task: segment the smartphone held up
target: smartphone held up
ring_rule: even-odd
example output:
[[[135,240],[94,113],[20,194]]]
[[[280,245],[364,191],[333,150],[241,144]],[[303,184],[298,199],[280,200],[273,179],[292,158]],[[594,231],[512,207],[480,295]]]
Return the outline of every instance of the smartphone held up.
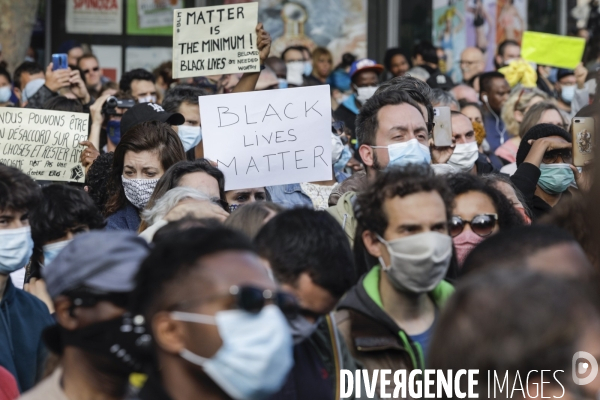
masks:
[[[572,121],[572,143],[573,165],[576,167],[583,167],[585,163],[593,159],[593,153],[595,145],[595,123],[593,117],[575,117]]]

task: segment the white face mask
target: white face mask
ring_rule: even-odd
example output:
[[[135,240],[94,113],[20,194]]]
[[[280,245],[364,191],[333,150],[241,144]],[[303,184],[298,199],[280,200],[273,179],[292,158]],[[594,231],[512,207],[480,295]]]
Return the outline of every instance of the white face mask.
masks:
[[[26,266],[33,252],[33,241],[31,235],[31,230],[28,225],[27,227],[0,230],[0,274],[7,275]]]
[[[39,78],[31,81],[26,85],[22,92],[22,97],[21,101],[24,103],[28,101],[31,97],[35,95],[38,91],[45,83],[45,79],[43,78]]]
[[[9,101],[12,93],[10,84],[9,86],[0,87],[0,103],[4,103]]]
[[[303,82],[304,62],[300,61],[295,61],[293,62],[288,62],[286,65],[287,70],[286,77],[287,82],[292,85],[301,86]]]
[[[43,246],[44,260],[44,266],[49,265],[54,259],[73,239],[66,240],[47,245]]]
[[[199,144],[202,139],[202,128],[199,126],[179,125],[178,128],[178,135],[181,141],[186,152],[195,147]]]
[[[156,103],[157,99],[157,96],[155,95],[146,95],[148,96],[138,97],[138,103]]]
[[[448,162],[448,164],[461,171],[462,172],[467,172],[471,170],[479,156],[479,154],[477,142],[469,142],[471,143],[456,144],[454,151]]]
[[[356,97],[359,102],[359,103],[363,104],[374,95],[378,88],[377,86],[359,87],[354,86],[357,92],[357,93]]]
[[[126,198],[138,209],[144,209],[150,198],[154,190],[159,179],[128,179],[122,175],[122,182]]]
[[[399,290],[418,294],[430,292],[443,280],[449,267],[452,254],[452,238],[446,234],[431,231],[398,239],[388,242],[378,235],[378,239],[385,245],[391,258],[391,265],[386,266],[382,258],[378,259],[394,287]]]
[[[339,160],[344,149],[344,145],[340,137],[335,135],[336,134],[331,133],[332,145],[332,163],[335,163]]]
[[[398,166],[402,166],[410,164],[431,164],[431,156],[430,149],[426,146],[422,144],[416,139],[411,139],[405,142],[396,143],[388,146],[370,146],[373,148],[388,148],[389,160],[387,167]]]
[[[203,368],[205,373],[233,399],[245,400],[264,399],[279,390],[293,364],[293,343],[287,321],[277,306],[268,304],[256,315],[242,310],[230,310],[217,312],[215,316],[175,311],[170,314],[173,319],[187,322],[216,325],[224,345],[210,358],[200,356],[184,348],[180,353],[181,357],[190,362]]]

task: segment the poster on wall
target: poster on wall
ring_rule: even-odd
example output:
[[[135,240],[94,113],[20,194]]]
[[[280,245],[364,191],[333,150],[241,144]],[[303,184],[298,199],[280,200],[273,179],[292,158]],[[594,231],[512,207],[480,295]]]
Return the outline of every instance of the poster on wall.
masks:
[[[266,31],[270,33],[273,40],[271,51],[271,56],[279,56],[288,47],[294,45],[307,46],[311,51],[320,46],[325,47],[331,51],[334,65],[340,62],[343,54],[349,52],[360,58],[366,57],[367,51],[367,0],[296,0],[292,2],[281,0],[259,0],[259,21],[263,23]],[[224,4],[233,4],[242,2],[238,0],[225,0]]]
[[[173,10],[179,8],[183,8],[183,0],[127,0],[127,34],[136,35],[159,35],[172,36],[173,14]]]
[[[494,70],[494,58],[498,44],[507,39],[514,40],[520,43],[524,32],[527,27],[527,0],[433,0],[433,25],[432,40],[434,44],[444,50],[444,60],[441,64],[456,83],[460,82],[462,78],[459,65],[461,52],[467,47],[478,47],[484,54],[486,65],[486,70]]]
[[[119,82],[121,76],[122,56],[122,50],[121,46],[105,45],[91,45],[92,52],[101,62],[100,66],[102,71],[102,75],[114,82]]]
[[[122,34],[123,0],[99,1],[66,0],[66,9],[65,24],[67,33],[94,34],[103,34],[118,35]]]
[[[142,68],[151,71],[164,62],[172,60],[172,47],[127,47],[125,54],[125,70],[129,71],[133,69]]]
[[[497,0],[497,12],[496,43],[499,44],[506,40],[513,40],[521,43],[523,32],[527,30],[527,0]]]
[[[496,0],[468,0],[466,7],[466,47],[477,47],[483,52],[486,62],[486,70],[492,70],[494,67],[494,56],[496,52],[496,19],[497,5]]]
[[[440,70],[448,75],[457,83],[461,80],[460,68],[459,67],[460,55],[466,46],[465,11],[465,0],[452,1],[444,0],[434,0],[433,5],[433,43],[444,51],[444,55],[443,60],[440,60]]]

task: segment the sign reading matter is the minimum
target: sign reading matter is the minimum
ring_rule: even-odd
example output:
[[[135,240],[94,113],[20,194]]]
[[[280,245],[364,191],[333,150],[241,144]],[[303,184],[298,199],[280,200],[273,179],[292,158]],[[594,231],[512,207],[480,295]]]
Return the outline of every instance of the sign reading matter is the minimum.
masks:
[[[233,190],[296,183],[322,181],[332,179],[331,105],[329,84],[308,87],[216,95],[198,97],[203,131],[204,150],[206,158],[213,160],[225,175],[225,190]]]
[[[0,108],[0,164],[6,165],[18,168],[33,178],[39,180],[84,182],[84,173],[80,160],[81,151],[85,148],[78,143],[88,138],[88,114],[58,111],[18,108]]]
[[[173,33],[173,78],[182,78],[222,74],[227,74],[260,71],[259,54],[255,29],[258,21],[258,2],[244,4],[178,9],[174,10]]]

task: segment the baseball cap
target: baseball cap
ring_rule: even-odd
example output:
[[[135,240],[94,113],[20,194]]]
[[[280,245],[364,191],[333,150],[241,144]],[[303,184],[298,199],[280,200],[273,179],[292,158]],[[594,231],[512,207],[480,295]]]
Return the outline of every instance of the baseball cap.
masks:
[[[83,286],[103,292],[116,293],[124,293],[133,291],[135,284],[134,278],[142,261],[149,254],[149,247],[145,240],[130,232],[118,231],[94,231],[78,235],[58,254],[54,260],[42,269],[48,293],[52,299],[65,292]]]
[[[382,65],[376,63],[374,60],[365,58],[363,59],[357,60],[352,63],[349,74],[352,79],[356,73],[366,71],[373,71],[379,74],[385,69]]]
[[[432,75],[428,78],[426,82],[432,89],[439,88],[446,91],[450,90],[454,87],[454,83],[450,77],[440,73]]]
[[[154,103],[140,103],[135,105],[127,111],[126,111],[121,119],[120,129],[123,134],[136,125],[144,122],[155,121],[164,122],[173,125],[181,125],[186,121],[183,115],[179,113],[170,113],[165,111],[162,106]]]

